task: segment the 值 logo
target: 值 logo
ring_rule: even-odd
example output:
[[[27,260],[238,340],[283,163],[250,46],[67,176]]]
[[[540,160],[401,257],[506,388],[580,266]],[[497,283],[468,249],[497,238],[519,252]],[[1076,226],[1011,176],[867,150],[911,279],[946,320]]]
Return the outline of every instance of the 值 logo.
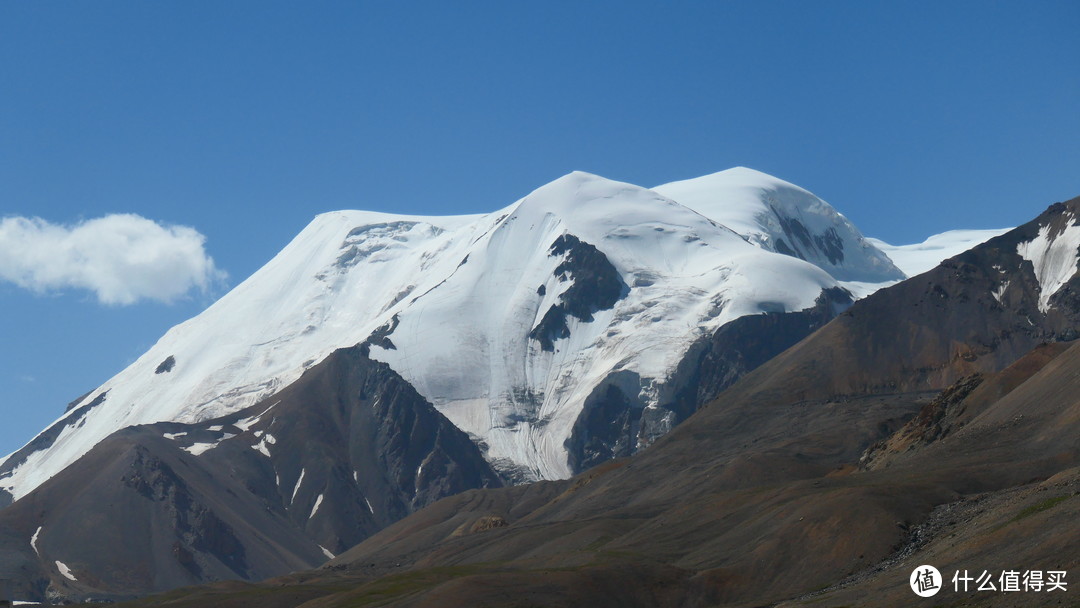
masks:
[[[911,574],[909,581],[912,591],[921,597],[930,597],[935,595],[940,591],[943,580],[941,574],[935,567],[928,565],[920,565]]]

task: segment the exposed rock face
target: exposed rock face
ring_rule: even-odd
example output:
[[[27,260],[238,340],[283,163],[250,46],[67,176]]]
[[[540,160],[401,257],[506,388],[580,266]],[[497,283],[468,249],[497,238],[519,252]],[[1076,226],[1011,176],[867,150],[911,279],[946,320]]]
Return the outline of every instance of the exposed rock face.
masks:
[[[871,446],[860,460],[860,466],[867,469],[876,468],[886,461],[891,453],[910,449],[933,442],[947,435],[953,430],[958,410],[962,408],[965,399],[986,380],[984,374],[978,373],[964,378],[945,390],[921,409],[919,413],[902,428],[889,438]]]
[[[113,435],[76,464],[0,514],[0,530],[16,530],[14,548],[35,571],[22,591],[38,597],[49,584],[57,597],[117,597],[223,579],[260,579],[316,565],[402,517],[441,498],[467,489],[502,485],[467,436],[455,428],[386,365],[366,357],[366,345],[336,352],[275,397],[231,416],[194,425],[164,423],[130,428]],[[57,572],[55,561],[65,563],[77,580],[73,581]]]
[[[389,337],[397,327],[400,322],[399,315],[394,315],[388,323],[376,329],[367,339],[363,344],[370,346],[375,345],[387,349],[393,350],[397,348]]]
[[[167,373],[172,371],[176,363],[175,357],[171,355],[161,362],[155,370],[155,374]]]
[[[1040,345],[1004,370],[996,373],[977,373],[963,378],[944,390],[920,410],[918,414],[888,438],[872,445],[860,459],[860,468],[867,470],[882,469],[930,445],[945,439],[959,432],[1015,388],[1040,371],[1057,357],[1073,346],[1076,342],[1058,342]]]
[[[787,239],[781,238],[776,239],[776,251],[802,259],[812,259],[812,254],[802,252],[807,250],[825,257],[832,264],[836,265],[844,260],[843,242],[833,227],[828,228],[824,233],[817,235],[812,235],[806,227],[796,218],[789,218],[782,215],[778,217],[784,233]]]
[[[627,292],[629,288],[623,281],[619,273],[603,253],[594,246],[579,239],[571,234],[563,234],[554,241],[549,250],[549,256],[564,256],[564,260],[555,268],[554,275],[562,282],[571,281],[570,286],[561,294],[558,303],[549,308],[542,319],[529,333],[530,338],[539,341],[543,350],[553,352],[555,341],[569,337],[570,333],[566,317],[571,316],[583,322],[591,322],[595,312],[611,309]],[[547,292],[541,287],[537,294],[542,296]]]
[[[623,371],[612,374],[596,388],[586,401],[581,415],[575,423],[573,433],[567,443],[569,449],[570,463],[575,472],[579,472],[611,459],[628,456],[635,452],[638,448],[642,414],[644,406],[639,397],[640,379],[634,372]]]
[[[693,345],[673,375],[661,389],[665,396],[659,406],[646,407],[640,397],[641,379],[630,371],[612,373],[589,397],[568,444],[573,471],[580,472],[613,458],[628,456],[650,445],[746,374],[823,326],[852,304],[852,296],[840,288],[824,290],[813,308],[794,312],[770,312],[742,317],[724,325],[710,336],[703,338]]]
[[[679,369],[678,388],[670,408],[678,415],[677,422],[683,421],[700,406],[711,401],[742,377],[800,341],[825,325],[853,304],[850,294],[839,288],[822,291],[814,307],[789,313],[771,312],[740,318],[722,327],[708,340],[689,354],[687,359]]]

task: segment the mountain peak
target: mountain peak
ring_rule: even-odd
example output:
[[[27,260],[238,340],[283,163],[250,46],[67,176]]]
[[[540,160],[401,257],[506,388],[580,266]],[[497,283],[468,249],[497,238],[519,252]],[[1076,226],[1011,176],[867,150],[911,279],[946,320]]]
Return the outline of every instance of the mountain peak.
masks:
[[[818,266],[839,280],[873,283],[900,280],[906,276],[884,254],[867,241],[854,225],[827,203],[807,190],[773,176],[746,167],[737,167],[701,177],[657,186],[653,190],[733,230],[758,247],[805,260]]]
[[[751,168],[743,166],[737,166],[689,180],[680,181],[713,181],[722,182],[727,185],[738,185],[757,188],[764,190],[774,190],[780,188],[792,189],[808,193],[810,192],[794,184],[767,173]]]
[[[591,229],[581,224],[615,230],[616,226],[635,222],[635,218],[649,216],[649,220],[661,218],[669,213],[675,216],[688,213],[687,210],[652,191],[630,183],[616,181],[597,175],[581,171],[574,171],[537,188],[503,212],[532,222],[564,222],[587,232]],[[579,233],[580,237],[588,239],[590,235]],[[601,234],[595,233],[591,238],[600,238]]]

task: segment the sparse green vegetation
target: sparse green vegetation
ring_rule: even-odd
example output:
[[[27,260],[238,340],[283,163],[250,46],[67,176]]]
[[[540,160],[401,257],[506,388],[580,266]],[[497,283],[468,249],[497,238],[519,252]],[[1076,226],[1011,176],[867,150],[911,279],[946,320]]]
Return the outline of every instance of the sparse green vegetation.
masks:
[[[339,605],[358,608],[374,605],[396,598],[400,598],[432,588],[451,579],[489,572],[490,568],[481,564],[441,567],[409,572],[387,576],[363,585],[348,593],[348,599],[343,598]]]
[[[607,535],[603,535],[595,540],[584,548],[589,551],[594,551],[605,545],[611,541],[614,537]]]
[[[1063,495],[1044,500],[1034,505],[1029,506],[1022,510],[1015,516],[1011,519],[1009,523],[1014,523],[1035,514],[1048,510],[1067,499],[1069,495]]]

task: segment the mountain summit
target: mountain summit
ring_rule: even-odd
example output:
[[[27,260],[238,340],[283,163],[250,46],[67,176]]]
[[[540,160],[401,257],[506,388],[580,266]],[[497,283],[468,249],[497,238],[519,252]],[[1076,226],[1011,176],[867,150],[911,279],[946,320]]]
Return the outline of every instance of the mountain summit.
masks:
[[[736,168],[693,179],[669,183],[653,189],[658,192],[737,232],[750,242],[764,249],[804,259],[824,269],[837,280],[876,283],[904,279],[904,275],[887,256],[866,240],[854,225],[828,204],[806,190],[788,182],[745,167]]]

